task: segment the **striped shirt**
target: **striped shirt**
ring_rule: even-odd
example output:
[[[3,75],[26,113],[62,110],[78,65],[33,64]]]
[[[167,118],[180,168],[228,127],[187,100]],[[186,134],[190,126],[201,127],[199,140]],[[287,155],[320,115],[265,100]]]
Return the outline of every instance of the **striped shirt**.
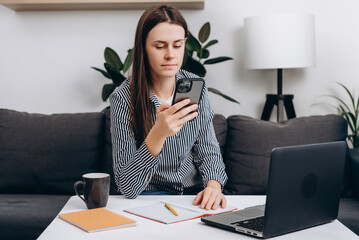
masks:
[[[121,85],[110,97],[111,117],[111,131],[112,137],[114,174],[116,183],[120,192],[129,198],[136,198],[141,192],[156,189],[164,190],[176,194],[182,194],[184,188],[197,187],[206,187],[208,180],[217,180],[223,187],[227,179],[225,169],[218,142],[216,138],[212,122],[213,116],[213,110],[211,109],[206,86],[204,87],[200,101],[197,110],[199,114],[196,118],[188,122],[174,135],[166,138],[161,151],[157,157],[153,157],[147,148],[144,141],[137,150],[132,127],[131,126],[129,109],[130,103],[130,94],[129,79],[127,79]],[[181,69],[176,75],[176,80],[183,78],[192,78],[197,76]],[[150,93],[150,100],[156,110],[160,105],[158,100],[152,91]],[[154,109],[152,115],[155,121],[156,113]]]

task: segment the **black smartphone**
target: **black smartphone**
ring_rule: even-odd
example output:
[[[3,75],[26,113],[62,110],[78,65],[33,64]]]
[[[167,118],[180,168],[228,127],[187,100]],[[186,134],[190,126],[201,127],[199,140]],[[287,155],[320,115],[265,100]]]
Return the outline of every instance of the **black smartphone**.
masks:
[[[177,81],[176,83],[172,105],[182,100],[186,99],[190,99],[190,104],[198,104],[201,97],[201,95],[204,85],[204,80],[201,78],[185,78]]]

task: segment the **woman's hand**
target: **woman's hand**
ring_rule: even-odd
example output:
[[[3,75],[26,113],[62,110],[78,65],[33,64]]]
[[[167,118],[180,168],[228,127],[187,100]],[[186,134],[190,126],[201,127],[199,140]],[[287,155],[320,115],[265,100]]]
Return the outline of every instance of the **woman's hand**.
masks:
[[[158,132],[156,133],[164,137],[175,135],[182,127],[185,123],[195,118],[198,114],[196,111],[199,105],[195,104],[188,106],[190,99],[185,99],[171,106],[165,103],[161,104],[158,108],[156,112],[156,120],[155,124],[153,128]]]
[[[165,139],[169,136],[175,135],[182,127],[185,123],[193,119],[198,116],[197,110],[198,106],[197,104],[189,105],[190,101],[189,99],[185,99],[171,106],[165,103],[161,104],[157,109],[156,114],[156,121],[154,125],[148,134],[145,140],[146,145],[150,153],[155,157],[160,153],[164,143]]]
[[[209,180],[205,189],[198,193],[194,200],[193,205],[196,205],[201,204],[200,208],[204,209],[209,210],[216,210],[220,204],[222,208],[225,208],[227,203],[225,197],[222,193],[221,190],[221,184],[214,180],[210,180],[210,182]]]

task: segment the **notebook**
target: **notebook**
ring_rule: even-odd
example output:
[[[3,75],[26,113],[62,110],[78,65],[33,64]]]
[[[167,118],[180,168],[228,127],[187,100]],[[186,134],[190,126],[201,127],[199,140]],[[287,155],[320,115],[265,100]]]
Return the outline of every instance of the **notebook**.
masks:
[[[131,227],[136,225],[136,221],[113,212],[107,209],[103,208],[98,208],[94,209],[86,210],[60,214],[59,213],[59,218],[89,233],[107,230],[120,228]]]
[[[270,161],[269,179],[267,189],[267,196],[265,205],[251,207],[241,210],[212,216],[204,217],[200,220],[210,225],[232,231],[262,238],[268,238],[315,226],[333,221],[337,217],[342,179],[347,146],[344,141],[314,144],[276,148],[272,150]]]
[[[224,209],[220,206],[215,210],[209,210],[201,209],[200,205],[194,206],[193,203],[193,199],[189,198],[180,198],[170,201],[162,201],[143,206],[126,209],[124,211],[135,215],[156,221],[161,223],[168,224],[175,223],[183,221],[216,214],[232,211],[237,209],[234,207],[228,206]],[[178,216],[174,215],[165,205],[167,202],[178,214]]]

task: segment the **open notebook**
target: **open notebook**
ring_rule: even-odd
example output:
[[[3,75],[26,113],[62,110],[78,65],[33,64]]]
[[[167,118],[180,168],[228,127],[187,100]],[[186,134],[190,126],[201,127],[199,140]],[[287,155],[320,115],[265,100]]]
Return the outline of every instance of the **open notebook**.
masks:
[[[224,209],[219,206],[216,210],[209,210],[201,209],[199,205],[195,206],[191,203],[193,203],[193,199],[187,198],[179,198],[169,202],[162,201],[147,205],[143,206],[126,209],[124,211],[135,215],[156,221],[166,224],[174,223],[206,216],[232,211],[238,208],[228,206]],[[174,215],[169,209],[165,207],[165,203],[170,204],[173,209],[178,213],[178,216]]]

